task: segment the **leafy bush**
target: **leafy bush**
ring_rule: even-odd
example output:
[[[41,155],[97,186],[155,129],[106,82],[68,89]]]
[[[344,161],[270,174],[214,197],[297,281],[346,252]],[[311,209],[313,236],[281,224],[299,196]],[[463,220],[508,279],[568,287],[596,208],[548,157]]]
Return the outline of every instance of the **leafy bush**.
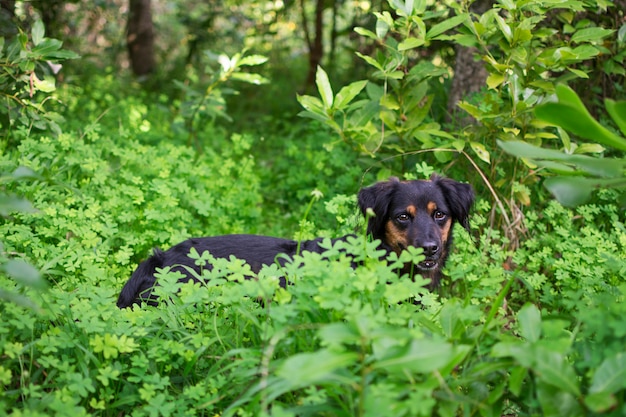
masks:
[[[330,246],[324,255],[305,253],[281,269],[276,266],[263,268],[256,280],[242,280],[252,272],[241,261],[213,260],[207,253],[193,255],[201,262],[211,262],[216,268],[204,272],[207,284],[178,284],[177,276],[165,271],[160,275],[162,305],[121,311],[113,308],[120,286],[131,270],[125,264],[113,266],[110,259],[127,258],[124,245],[96,258],[85,250],[48,292],[37,296],[45,307],[44,318],[18,306],[2,305],[2,333],[4,410],[20,413],[71,415],[132,413],[136,415],[380,415],[393,409],[394,415],[456,415],[461,412],[489,415],[516,414],[571,415],[600,414],[623,408],[626,389],[619,381],[626,368],[622,358],[623,332],[609,330],[623,327],[623,309],[626,233],[623,221],[612,206],[581,206],[576,213],[555,204],[541,216],[530,216],[531,236],[512,259],[525,267],[509,271],[498,232],[481,235],[478,244],[462,229],[457,234],[457,247],[448,264],[449,279],[438,295],[427,292],[420,281],[412,282],[397,275],[398,260],[392,255],[385,263],[377,260],[376,244],[360,237]],[[40,259],[56,259],[55,242],[32,238]],[[479,226],[487,220],[489,206],[481,202],[474,222]],[[120,228],[120,238],[140,237],[140,229]],[[278,277],[285,275],[294,284],[285,290],[278,286]],[[78,225],[80,217],[60,211],[56,218],[73,218]],[[349,253],[364,261],[353,269]],[[97,225],[100,221],[83,217],[81,223]],[[580,238],[575,217],[584,225]],[[39,234],[50,234],[51,227],[40,229]],[[540,306],[526,305],[529,300]]]
[[[45,131],[49,129],[59,134],[61,130],[59,124],[60,114],[44,110],[45,103],[51,98],[50,94],[56,90],[53,69],[63,60],[77,58],[76,54],[62,49],[62,41],[45,37],[45,29],[41,21],[37,20],[34,24],[30,36],[22,31],[6,45],[4,38],[0,38],[0,58],[2,62],[0,69],[0,93],[5,98],[4,105],[0,107],[0,126],[5,132],[2,136],[8,139],[13,130],[24,130],[29,131],[34,128]]]
[[[626,172],[626,158],[596,158],[578,154],[577,150],[581,147],[594,148],[604,151],[603,145],[623,152],[626,151],[626,139],[617,135],[595,120],[589,113],[576,93],[566,86],[560,85],[556,87],[558,102],[545,103],[536,108],[539,118],[557,126],[564,145],[563,151],[543,149],[533,145],[515,141],[498,143],[504,150],[514,155],[536,161],[532,163],[534,167],[540,166],[556,174],[546,180],[544,184],[562,204],[573,206],[589,201],[594,190],[601,188],[613,188],[622,191],[618,199],[622,205],[626,205],[626,180],[623,176]],[[605,102],[607,110],[622,133],[626,135],[626,101],[616,102],[607,98]],[[594,142],[578,146],[570,142],[569,136],[563,129],[573,133],[580,137]]]

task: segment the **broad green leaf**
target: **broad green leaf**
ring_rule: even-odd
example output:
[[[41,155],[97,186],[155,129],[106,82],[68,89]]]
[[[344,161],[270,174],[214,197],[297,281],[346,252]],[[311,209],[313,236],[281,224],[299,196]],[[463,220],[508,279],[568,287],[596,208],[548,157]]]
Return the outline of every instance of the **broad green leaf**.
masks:
[[[473,117],[478,120],[481,120],[483,113],[478,107],[469,103],[465,101],[460,101],[457,105],[462,109],[464,110]]]
[[[538,308],[533,304],[526,304],[517,314],[521,335],[529,342],[533,343],[539,340],[541,333],[541,314]]]
[[[377,39],[381,39],[385,37],[389,30],[390,25],[389,24],[385,19],[379,18],[376,22],[375,28],[376,32]]]
[[[538,349],[536,352],[536,364],[534,368],[535,372],[542,381],[561,390],[569,393],[577,397],[581,395],[578,382],[578,378],[572,366],[562,354],[545,349]]]
[[[260,55],[249,55],[251,56],[246,56],[239,60],[238,65],[241,66],[255,66],[260,65],[268,61],[268,58],[264,56]]]
[[[562,161],[571,165],[589,174],[605,177],[614,177],[621,176],[622,172],[626,167],[626,160],[603,158],[599,158],[583,155],[571,155],[560,151],[538,147],[525,142],[517,141],[497,141],[498,145],[506,152],[521,158],[528,158],[536,160],[551,160]]]
[[[333,102],[333,93],[327,73],[321,68],[323,67],[318,66],[316,74],[316,84],[325,109],[329,109],[332,108]]]
[[[38,19],[34,22],[33,27],[31,33],[33,44],[36,46],[40,44],[44,38],[45,32],[45,28],[43,22],[39,19]]]
[[[325,345],[341,345],[354,343],[358,343],[361,336],[356,332],[354,328],[345,323],[331,323],[321,328],[318,333]]]
[[[355,54],[367,62],[368,64],[381,71],[384,71],[384,67],[373,58],[363,54],[356,52]]]
[[[48,93],[56,90],[55,82],[55,78],[50,76],[46,76],[43,80],[38,79],[35,75],[34,80],[34,86],[37,90]]]
[[[469,143],[471,148],[478,157],[483,161],[487,163],[490,163],[490,155],[484,144],[483,144],[473,141]]]
[[[587,179],[578,177],[553,177],[545,180],[544,185],[555,197],[562,205],[570,207],[574,207],[584,203],[591,197],[591,195],[595,188]]]
[[[316,97],[305,95],[298,95],[297,98],[298,102],[307,110],[323,118],[324,120],[328,118],[328,116],[320,99]]]
[[[418,47],[422,46],[426,43],[423,39],[415,38],[411,37],[404,40],[398,44],[398,51],[404,51],[412,49]]]
[[[539,118],[561,127],[579,136],[604,145],[614,147],[620,150],[626,150],[626,139],[619,137],[596,121],[588,112],[574,91],[568,87],[560,84],[557,88],[558,103],[547,103],[539,106],[535,109],[535,113]]]
[[[28,200],[11,194],[0,194],[0,215],[7,216],[12,213],[17,212],[34,212],[36,211]]]
[[[269,81],[268,79],[258,74],[252,73],[240,72],[232,73],[231,78],[237,80],[245,82],[250,84],[259,85],[268,83]]]
[[[602,146],[603,145],[587,143],[583,143],[576,147],[574,151],[575,154],[602,153],[607,149]]]
[[[37,174],[31,169],[27,167],[23,166],[20,166],[14,170],[10,175],[10,176],[5,178],[19,179],[26,178],[36,178]]]
[[[516,360],[523,368],[531,368],[536,358],[535,350],[529,343],[515,342],[500,342],[493,346],[491,350],[491,355],[497,358],[510,357]]]
[[[491,73],[488,77],[486,81],[487,84],[489,89],[494,89],[500,85],[505,81],[505,77],[503,74],[495,73]]]
[[[431,27],[428,31],[426,35],[426,39],[432,39],[441,34],[451,29],[468,20],[469,15],[465,13],[459,14],[451,18],[445,20]]]
[[[540,381],[538,381],[535,388],[537,397],[541,406],[541,411],[540,415],[543,417],[582,417],[586,415],[582,410],[580,405],[576,396],[550,384]]]
[[[571,39],[571,43],[592,42],[598,42],[615,32],[614,30],[606,29],[598,27],[594,27],[588,28],[581,29],[575,32]]]
[[[587,395],[584,399],[584,403],[588,408],[597,413],[601,413],[609,410],[613,408],[617,405],[617,400],[615,397],[615,395],[607,392],[598,392]]]
[[[519,366],[513,368],[510,372],[509,383],[509,388],[514,395],[519,396],[522,388],[523,383],[528,374],[528,370],[525,367]]]
[[[462,309],[455,302],[451,302],[444,305],[440,313],[439,321],[443,331],[447,339],[456,339],[465,331],[465,327],[460,319],[459,313],[462,313]]]
[[[584,113],[572,106],[559,103],[547,103],[539,106],[535,109],[535,113],[539,118],[561,127],[579,136],[589,139],[595,138],[598,140],[597,136],[601,136],[603,133],[608,135],[608,133],[602,132],[603,127],[597,126],[597,122],[591,120],[590,115],[588,119]]]
[[[322,349],[318,351],[310,353],[301,353],[287,358],[277,370],[277,375],[290,382],[293,386],[300,387],[312,384],[315,384],[334,379],[332,374],[338,370],[349,366],[356,362],[358,354],[350,352],[334,352],[326,349]]]
[[[47,288],[47,283],[41,276],[40,272],[32,265],[22,260],[10,260],[1,266],[4,272],[17,282],[26,286],[38,289],[43,289]]]
[[[53,54],[60,50],[62,46],[62,42],[56,39],[45,38],[36,46],[31,51],[32,55],[38,56],[44,59],[48,59],[52,57],[57,57]]]
[[[598,393],[602,392],[607,393],[614,393],[621,389],[626,388],[626,353],[620,352],[613,356],[606,358],[596,370],[591,381],[591,385],[589,389],[589,393]]]
[[[624,136],[626,136],[626,101],[622,101],[616,102],[609,99],[605,99],[605,106],[607,111],[619,128]]]
[[[412,341],[408,346],[401,348],[393,348],[388,351],[384,358],[371,365],[375,369],[380,369],[394,373],[403,373],[407,371],[422,373],[428,373],[436,370],[444,366],[453,358],[454,354],[452,347],[449,343],[424,339],[417,339]]]
[[[386,94],[381,97],[380,104],[381,106],[391,110],[396,110],[400,109],[400,105],[397,100],[395,96],[390,94]]]
[[[367,81],[365,80],[354,82],[344,87],[339,91],[334,100],[334,109],[342,109],[346,107],[363,89],[366,85]]]
[[[512,31],[510,27],[501,16],[495,14],[494,17],[502,34],[503,34],[508,43],[511,44],[513,39],[513,35]]]
[[[569,67],[568,66],[568,70],[573,73],[580,78],[588,79],[589,78],[588,74],[584,71],[577,69]]]
[[[353,30],[358,34],[374,40],[378,40],[378,38],[376,35],[376,34],[369,30],[361,27],[357,27]]]

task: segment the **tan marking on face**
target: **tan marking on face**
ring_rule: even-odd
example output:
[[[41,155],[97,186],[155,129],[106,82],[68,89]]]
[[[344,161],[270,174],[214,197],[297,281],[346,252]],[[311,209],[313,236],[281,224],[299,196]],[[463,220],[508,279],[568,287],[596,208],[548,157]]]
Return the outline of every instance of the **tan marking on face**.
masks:
[[[443,246],[445,247],[450,235],[451,228],[452,224],[452,219],[448,218],[443,226],[441,230],[441,235]]]
[[[393,221],[389,220],[385,226],[385,243],[389,245],[397,254],[401,254],[402,248],[408,247],[408,242],[404,231],[400,230],[394,223]]]
[[[416,217],[415,216],[417,212],[417,208],[413,205],[409,205],[406,210],[412,217]]]
[[[428,214],[431,215],[437,210],[437,205],[435,202],[431,201],[427,204],[427,206]]]

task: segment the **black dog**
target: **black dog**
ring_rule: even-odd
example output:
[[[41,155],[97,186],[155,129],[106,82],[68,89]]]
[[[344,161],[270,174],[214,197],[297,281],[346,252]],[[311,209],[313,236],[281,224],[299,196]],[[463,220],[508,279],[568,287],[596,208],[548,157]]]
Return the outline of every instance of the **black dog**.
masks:
[[[406,265],[405,272],[415,272],[431,281],[431,287],[437,286],[441,276],[441,270],[448,256],[451,243],[454,220],[469,230],[468,215],[474,200],[474,193],[470,185],[433,175],[430,180],[399,181],[396,177],[363,189],[358,193],[358,204],[364,216],[370,208],[376,216],[368,218],[367,233],[374,239],[381,240],[381,247],[388,252],[399,253],[410,246],[422,248],[425,260],[416,265]],[[117,303],[118,308],[124,308],[143,301],[156,304],[150,290],[156,285],[155,270],[167,266],[186,275],[182,280],[195,279],[184,266],[190,268],[200,274],[200,268],[187,256],[192,247],[200,253],[207,251],[216,258],[227,258],[232,255],[247,262],[256,274],[264,265],[275,263],[278,254],[292,256],[298,252],[298,242],[274,237],[250,235],[227,235],[221,236],[189,239],[165,251],[155,250],[152,256],[140,264],[122,290]],[[324,252],[320,245],[321,239],[300,242],[300,251]],[[282,278],[281,287],[287,283]]]

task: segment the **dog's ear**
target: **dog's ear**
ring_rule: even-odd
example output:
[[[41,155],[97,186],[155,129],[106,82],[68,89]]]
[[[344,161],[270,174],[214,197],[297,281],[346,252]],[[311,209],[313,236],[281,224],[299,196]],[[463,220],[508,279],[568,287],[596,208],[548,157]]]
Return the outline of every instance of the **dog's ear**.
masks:
[[[369,187],[361,189],[358,195],[358,204],[363,216],[367,218],[367,210],[371,209],[376,216],[368,218],[367,233],[372,235],[374,239],[383,239],[385,223],[388,215],[388,210],[392,195],[396,191],[399,181],[397,177],[392,177],[387,181],[379,182]]]
[[[463,227],[469,231],[469,211],[474,202],[474,192],[472,187],[468,184],[458,182],[454,180],[433,175],[430,180],[442,190],[453,216]]]

